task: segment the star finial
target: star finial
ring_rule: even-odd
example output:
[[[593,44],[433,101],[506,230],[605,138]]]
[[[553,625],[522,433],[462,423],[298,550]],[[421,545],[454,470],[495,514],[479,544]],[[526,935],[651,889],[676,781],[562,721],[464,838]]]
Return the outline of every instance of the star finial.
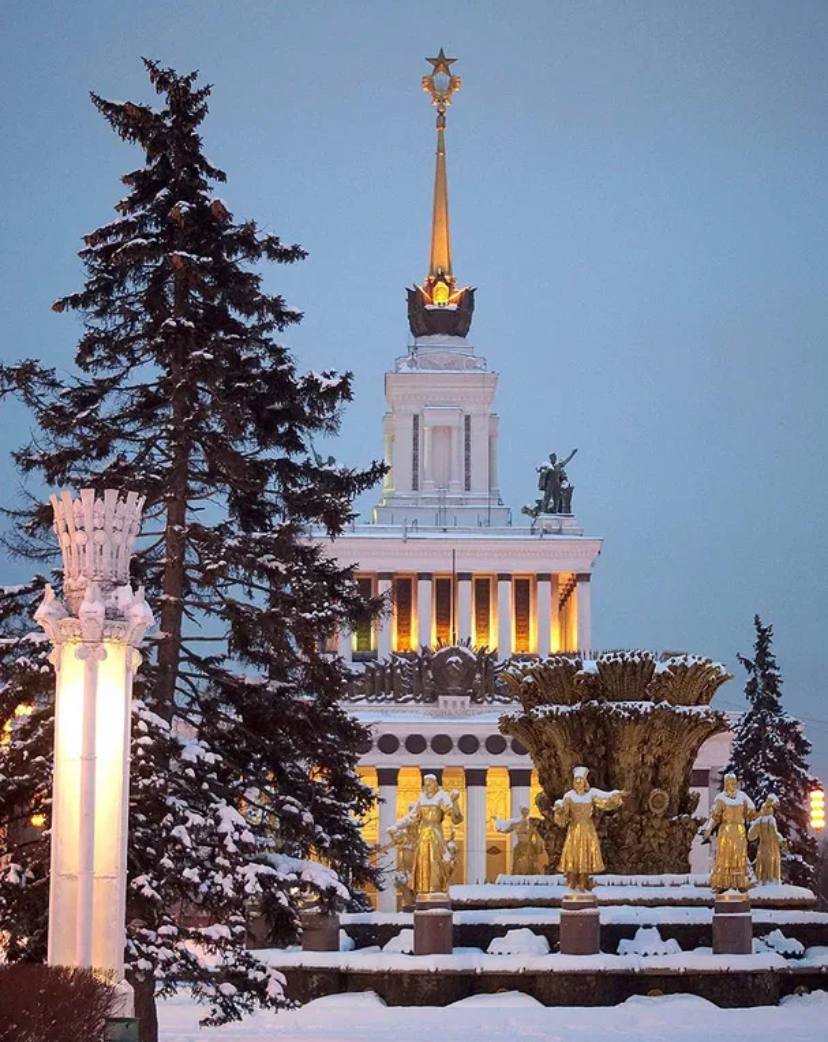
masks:
[[[422,77],[422,85],[424,90],[430,94],[433,106],[438,110],[437,128],[445,127],[445,109],[451,104],[452,96],[462,86],[460,77],[452,74],[450,67],[458,59],[447,57],[442,46],[437,56],[425,59],[433,66],[431,74]]]
[[[435,58],[425,58],[434,67],[432,75],[440,72],[444,72],[450,75],[450,65],[458,60],[455,58],[447,58],[442,46],[438,54]]]

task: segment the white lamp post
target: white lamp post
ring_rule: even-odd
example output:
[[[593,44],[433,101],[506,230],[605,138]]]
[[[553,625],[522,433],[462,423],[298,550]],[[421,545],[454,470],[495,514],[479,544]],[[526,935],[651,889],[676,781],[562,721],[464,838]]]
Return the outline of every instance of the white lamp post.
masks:
[[[55,733],[48,947],[48,962],[53,965],[87,967],[113,974],[124,983],[125,918],[132,678],[141,660],[137,649],[153,619],[141,587],[135,594],[129,582],[129,564],[140,524],[144,499],[133,492],[121,499],[115,490],[107,490],[100,499],[88,488],[76,500],[67,492],[50,497],[54,512],[54,527],[64,560],[64,605],[47,585],[44,599],[34,616],[54,645],[52,657],[56,675]],[[123,983],[123,1016],[132,1016],[131,990]]]

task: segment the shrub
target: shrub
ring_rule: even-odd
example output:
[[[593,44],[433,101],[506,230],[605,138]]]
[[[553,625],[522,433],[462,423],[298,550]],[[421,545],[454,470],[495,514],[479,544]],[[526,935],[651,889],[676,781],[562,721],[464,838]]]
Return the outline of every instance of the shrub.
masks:
[[[104,1042],[106,1018],[112,1015],[116,999],[115,990],[111,983],[96,976],[90,970],[32,964],[0,965],[0,1042]]]

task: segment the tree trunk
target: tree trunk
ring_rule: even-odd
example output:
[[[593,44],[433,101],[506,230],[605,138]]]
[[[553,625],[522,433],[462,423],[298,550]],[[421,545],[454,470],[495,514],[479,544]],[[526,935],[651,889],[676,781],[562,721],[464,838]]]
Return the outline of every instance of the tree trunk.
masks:
[[[158,1029],[157,1008],[155,996],[155,981],[150,975],[139,977],[133,977],[130,982],[134,988],[135,1014],[139,1022],[139,1036],[140,1042],[158,1042]]]

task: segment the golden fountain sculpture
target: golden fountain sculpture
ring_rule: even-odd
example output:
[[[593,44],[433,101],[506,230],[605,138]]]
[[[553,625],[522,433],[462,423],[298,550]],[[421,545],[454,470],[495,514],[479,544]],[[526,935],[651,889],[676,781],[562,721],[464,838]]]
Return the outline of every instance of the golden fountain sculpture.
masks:
[[[517,875],[535,875],[541,872],[545,850],[542,838],[538,828],[539,819],[532,817],[528,806],[522,806],[519,818],[509,820],[493,819],[496,831],[503,833],[512,833],[517,837],[512,856],[512,874]]]
[[[717,839],[714,863],[709,884],[713,891],[720,893],[730,890],[747,892],[751,885],[748,869],[747,823],[756,817],[755,807],[751,799],[739,788],[736,774],[728,773],[723,778],[723,789],[714,800],[708,821],[703,830],[704,838],[709,839],[715,830]]]
[[[748,841],[758,841],[758,848],[754,868],[757,883],[765,885],[770,884],[777,884],[781,882],[781,856],[787,849],[787,844],[778,829],[774,811],[780,800],[776,795],[770,794],[761,805],[757,816],[751,825],[748,834]]]
[[[558,869],[566,876],[568,887],[574,891],[589,891],[593,886],[592,873],[603,872],[605,868],[594,820],[594,808],[601,810],[612,810],[620,806],[628,794],[627,790],[617,790],[605,791],[591,788],[588,781],[588,767],[578,766],[573,769],[573,787],[553,804],[554,823],[567,829]]]
[[[416,825],[416,847],[414,853],[411,888],[419,901],[434,901],[447,900],[449,880],[456,853],[451,840],[447,841],[444,834],[443,823],[446,816],[455,825],[464,821],[458,802],[460,793],[456,790],[446,793],[439,785],[434,774],[424,774],[423,789],[411,812],[397,825]]]

